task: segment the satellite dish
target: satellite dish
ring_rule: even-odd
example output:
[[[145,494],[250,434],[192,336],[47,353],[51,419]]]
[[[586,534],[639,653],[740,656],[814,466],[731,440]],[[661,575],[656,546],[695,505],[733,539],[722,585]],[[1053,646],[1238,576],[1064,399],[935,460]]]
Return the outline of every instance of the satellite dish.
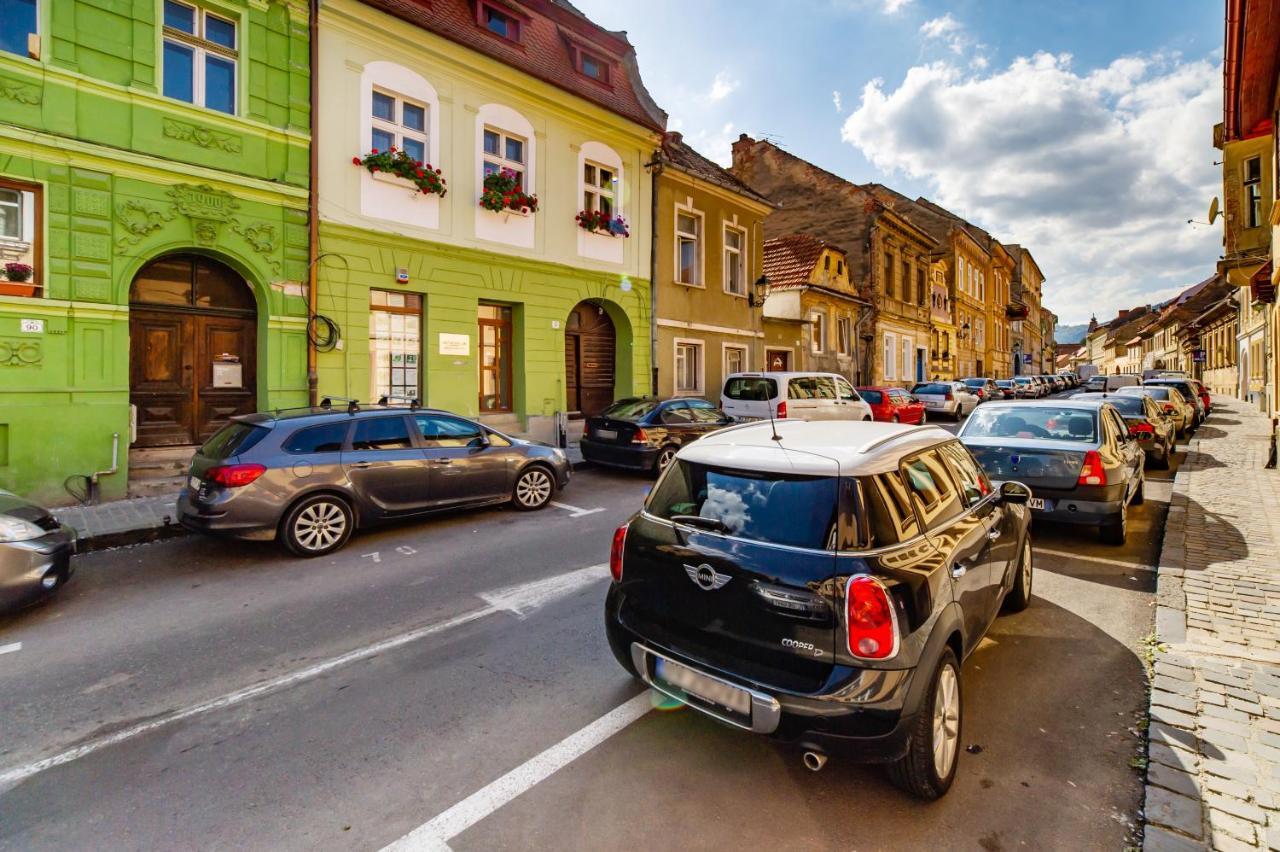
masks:
[[[1219,200],[1215,195],[1210,204],[1208,218],[1209,223],[1213,224],[1216,219],[1220,214],[1219,204]]]

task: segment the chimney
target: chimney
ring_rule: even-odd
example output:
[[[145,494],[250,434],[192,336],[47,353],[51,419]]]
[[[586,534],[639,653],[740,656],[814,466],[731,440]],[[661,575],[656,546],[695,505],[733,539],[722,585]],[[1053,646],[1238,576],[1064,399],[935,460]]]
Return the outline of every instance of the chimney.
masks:
[[[731,169],[735,170],[742,166],[744,166],[751,150],[755,146],[756,141],[745,133],[742,133],[732,145],[732,164]]]
[[[679,145],[683,143],[683,137],[681,132],[677,131],[669,131],[664,134],[666,141],[674,145]]]

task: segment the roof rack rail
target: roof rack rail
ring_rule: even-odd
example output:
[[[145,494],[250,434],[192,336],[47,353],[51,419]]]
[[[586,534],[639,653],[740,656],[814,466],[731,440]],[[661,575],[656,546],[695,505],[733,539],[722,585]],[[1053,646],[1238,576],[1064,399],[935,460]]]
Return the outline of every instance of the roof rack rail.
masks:
[[[407,403],[410,410],[416,410],[422,407],[420,399],[416,397],[408,397],[388,394],[380,397],[377,403],[378,407],[394,407],[391,402],[392,400],[403,403]]]
[[[921,424],[906,428],[906,429],[881,436],[860,446],[857,451],[861,454],[865,454],[885,444],[899,439],[907,435],[915,433],[922,430],[933,428],[941,428],[930,424]]]

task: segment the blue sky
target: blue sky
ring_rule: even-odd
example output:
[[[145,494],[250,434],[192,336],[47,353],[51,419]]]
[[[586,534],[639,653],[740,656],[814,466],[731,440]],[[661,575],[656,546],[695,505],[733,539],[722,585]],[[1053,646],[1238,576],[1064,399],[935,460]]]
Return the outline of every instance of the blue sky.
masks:
[[[729,142],[741,132],[773,138],[794,153],[855,181],[881,180],[908,194],[925,194],[1008,240],[1029,246],[1048,277],[1046,302],[1067,324],[1166,297],[1212,273],[1220,246],[1216,229],[1185,224],[1188,218],[1203,219],[1210,198],[1221,190],[1210,131],[1220,116],[1222,5],[1201,0],[1095,0],[1067,3],[962,0],[947,3],[930,0],[652,0],[643,4],[575,0],[575,4],[604,27],[625,30],[636,47],[645,83],[686,139],[708,155],[727,163]]]

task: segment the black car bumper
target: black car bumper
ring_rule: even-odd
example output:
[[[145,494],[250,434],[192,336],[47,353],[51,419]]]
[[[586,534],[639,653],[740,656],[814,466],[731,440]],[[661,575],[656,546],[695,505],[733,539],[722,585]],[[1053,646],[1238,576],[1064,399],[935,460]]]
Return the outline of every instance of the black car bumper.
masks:
[[[63,526],[37,539],[0,544],[0,609],[21,606],[34,601],[62,586],[74,571],[71,559],[77,548],[76,532],[71,527]]]
[[[660,449],[646,444],[624,445],[600,443],[584,436],[579,443],[584,460],[603,465],[642,470],[653,469]]]
[[[618,616],[622,595],[612,586],[606,604],[606,634],[617,658],[630,670],[634,670],[649,686],[723,723],[807,750],[815,750],[867,763],[888,762],[900,759],[907,751],[918,708],[910,702],[911,687],[916,670],[879,670],[838,667],[831,681],[817,693],[798,693],[748,679],[636,634],[623,625]],[[736,715],[691,696],[657,677],[656,664],[659,659],[672,661],[751,695],[750,716]]]
[[[1059,523],[1082,525],[1100,525],[1109,521],[1120,512],[1123,504],[1122,500],[1093,501],[1070,498],[1053,499],[1053,509],[1038,510],[1032,509],[1033,519]]]

